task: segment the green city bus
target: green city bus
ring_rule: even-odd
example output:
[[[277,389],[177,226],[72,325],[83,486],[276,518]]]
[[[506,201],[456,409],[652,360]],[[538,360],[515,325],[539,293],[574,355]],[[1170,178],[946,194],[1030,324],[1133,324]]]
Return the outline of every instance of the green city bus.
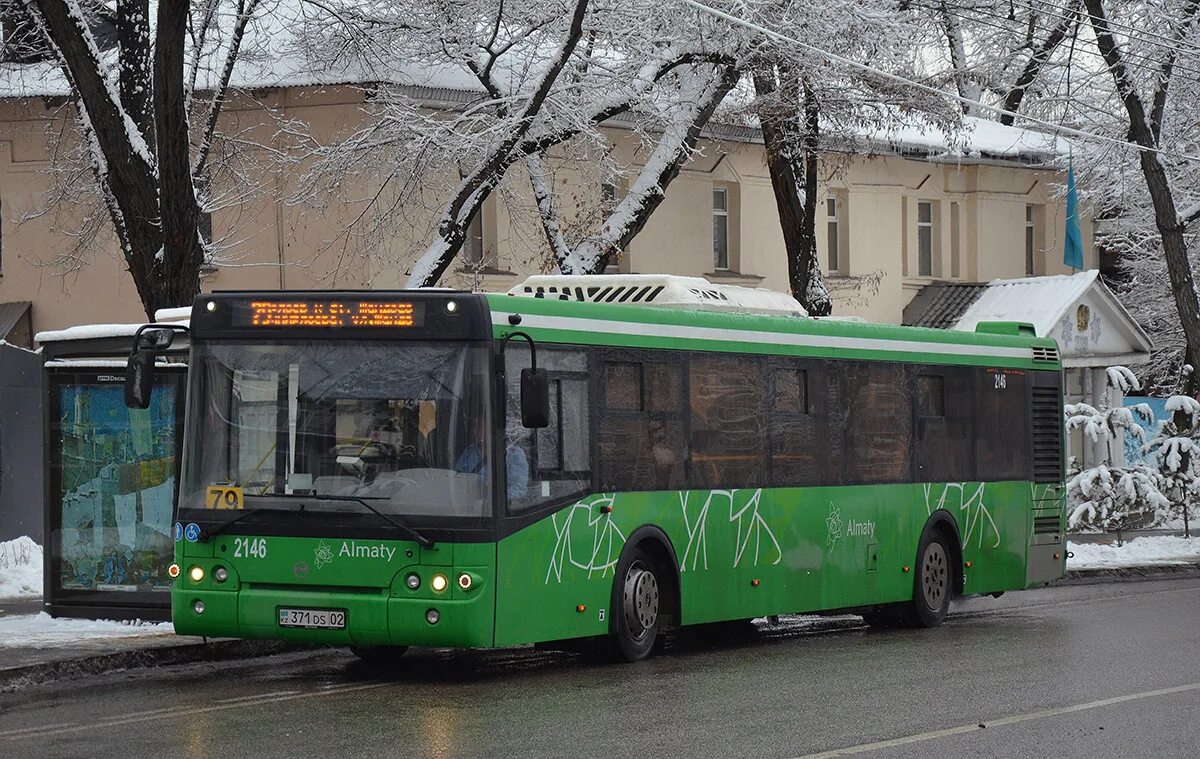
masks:
[[[226,292],[197,296],[191,316],[188,391],[177,513],[172,611],[176,633],[346,645],[365,658],[393,658],[410,646],[499,647],[563,641],[598,642],[616,659],[640,660],[678,627],[796,613],[854,612],[876,625],[937,626],[954,596],[992,594],[1047,583],[1065,573],[1061,366],[1056,345],[1021,323],[981,323],[973,333],[763,314],[652,306],[644,291],[623,305],[564,290],[534,298],[437,290],[378,292]],[[171,343],[171,328],[147,324],[137,336],[125,387],[130,405],[145,404],[157,352]]]

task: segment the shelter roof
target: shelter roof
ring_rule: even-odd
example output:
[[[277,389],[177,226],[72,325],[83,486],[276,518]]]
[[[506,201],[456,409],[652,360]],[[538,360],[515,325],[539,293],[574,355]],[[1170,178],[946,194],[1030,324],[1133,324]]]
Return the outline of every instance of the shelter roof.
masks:
[[[1029,277],[978,283],[934,283],[923,288],[904,311],[904,324],[916,326],[931,326],[973,332],[980,322],[1025,322],[1033,325],[1037,336],[1057,339],[1065,366],[1101,366],[1145,363],[1153,346],[1147,335],[1101,279],[1097,270],[1087,270],[1076,274]]]

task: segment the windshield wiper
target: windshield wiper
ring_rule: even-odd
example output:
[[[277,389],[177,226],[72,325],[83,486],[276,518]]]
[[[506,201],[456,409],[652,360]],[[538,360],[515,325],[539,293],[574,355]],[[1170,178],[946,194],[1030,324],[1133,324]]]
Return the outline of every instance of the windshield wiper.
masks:
[[[369,500],[391,500],[386,497],[365,497],[338,495],[310,495],[295,493],[263,493],[261,494],[246,494],[244,498],[254,498],[303,499],[307,500],[357,503],[380,517],[398,529],[411,537],[422,547],[429,548],[434,547],[434,542],[411,527],[398,519],[390,516],[371,505]],[[224,526],[240,519],[243,515],[228,522]]]
[[[236,516],[219,523],[215,526],[210,528],[206,527],[201,528],[199,540],[206,540],[223,532],[232,525],[246,518],[259,513],[266,512],[275,512],[290,513],[290,510],[284,509],[277,509],[263,508],[244,511]]]

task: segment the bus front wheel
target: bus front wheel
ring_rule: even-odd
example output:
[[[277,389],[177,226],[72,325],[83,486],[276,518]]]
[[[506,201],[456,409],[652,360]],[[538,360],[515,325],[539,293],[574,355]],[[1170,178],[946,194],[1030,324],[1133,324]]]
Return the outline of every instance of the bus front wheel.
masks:
[[[640,548],[635,548],[618,562],[614,592],[614,628],[610,636],[610,653],[614,659],[632,662],[647,658],[653,650],[659,632],[662,604],[662,584],[658,568],[651,555]]]

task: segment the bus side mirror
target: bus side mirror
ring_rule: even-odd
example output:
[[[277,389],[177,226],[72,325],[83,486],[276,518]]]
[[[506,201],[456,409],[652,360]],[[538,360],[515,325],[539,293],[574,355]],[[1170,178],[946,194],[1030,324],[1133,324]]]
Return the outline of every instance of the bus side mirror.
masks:
[[[153,351],[145,349],[139,350],[135,348],[128,360],[125,379],[125,403],[128,408],[145,409],[149,407],[151,394],[154,381],[154,371],[155,355]]]
[[[544,369],[525,368],[521,370],[521,413],[522,423],[525,428],[544,428],[549,426],[550,409],[549,386],[548,375]]]
[[[165,351],[173,345],[176,333],[188,334],[188,327],[180,324],[155,325],[149,324],[139,327],[134,336],[133,347],[127,363],[125,382],[125,403],[128,408],[148,409],[155,378],[155,362],[158,353]]]

